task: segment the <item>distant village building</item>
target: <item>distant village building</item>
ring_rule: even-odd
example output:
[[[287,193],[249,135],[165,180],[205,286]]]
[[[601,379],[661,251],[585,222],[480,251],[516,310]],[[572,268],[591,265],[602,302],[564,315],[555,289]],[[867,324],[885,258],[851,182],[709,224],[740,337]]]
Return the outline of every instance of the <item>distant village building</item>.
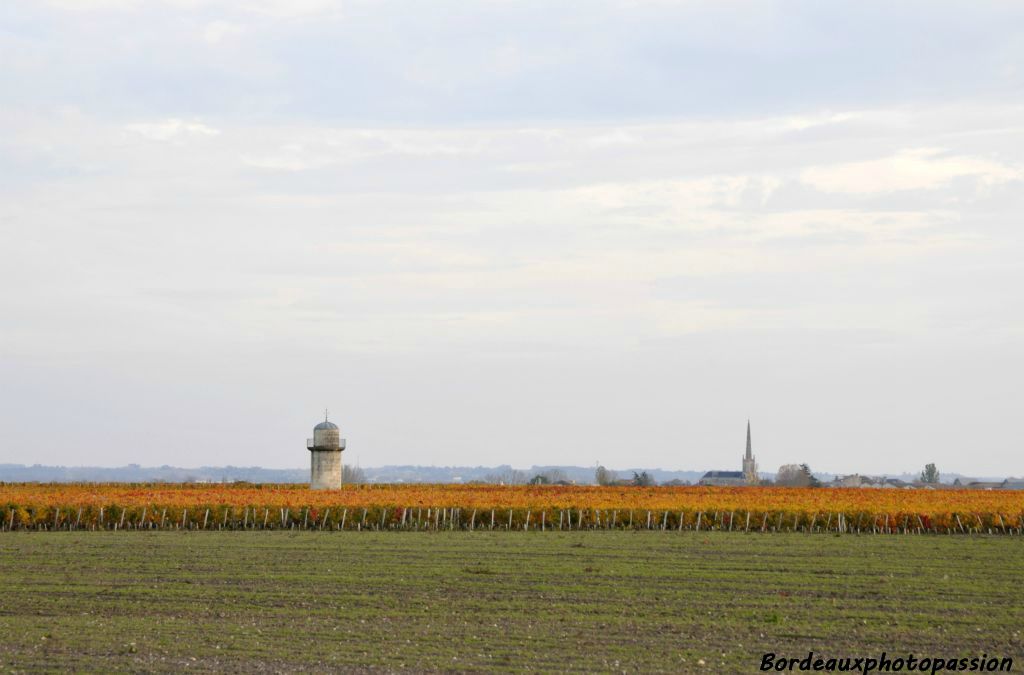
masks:
[[[757,485],[759,481],[756,461],[752,453],[752,447],[750,423],[748,419],[746,442],[746,451],[742,461],[742,471],[707,471],[698,484],[710,486],[734,486]]]
[[[310,488],[315,490],[322,489],[339,489],[342,485],[343,470],[342,453],[346,446],[346,441],[340,437],[340,432],[338,426],[328,421],[325,411],[325,420],[314,427],[314,437],[307,439],[307,448],[310,452],[311,458]]]
[[[976,481],[969,479],[965,479],[957,478],[952,485],[956,488],[964,489],[987,490],[1024,490],[1024,479],[1009,478],[1002,481]]]
[[[869,488],[884,489],[935,489],[943,486],[940,484],[927,483],[920,481],[907,482],[901,479],[881,476],[866,476],[858,474],[851,474],[842,477],[838,476],[832,481],[826,484],[826,487]]]

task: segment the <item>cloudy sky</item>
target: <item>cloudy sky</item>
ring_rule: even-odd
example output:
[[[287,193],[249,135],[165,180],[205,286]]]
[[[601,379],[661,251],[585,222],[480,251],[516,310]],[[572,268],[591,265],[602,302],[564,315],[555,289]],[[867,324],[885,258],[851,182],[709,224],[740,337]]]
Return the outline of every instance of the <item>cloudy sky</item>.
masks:
[[[332,2],[317,0],[14,0],[0,4],[0,463],[305,466],[304,440],[327,406],[350,442],[346,460],[362,464],[553,464],[738,469],[748,416],[762,470],[803,461],[820,471],[895,473],[935,461],[941,470],[987,475],[1024,474],[1020,416],[1024,403],[1024,4],[1007,2],[932,3],[708,2]]]

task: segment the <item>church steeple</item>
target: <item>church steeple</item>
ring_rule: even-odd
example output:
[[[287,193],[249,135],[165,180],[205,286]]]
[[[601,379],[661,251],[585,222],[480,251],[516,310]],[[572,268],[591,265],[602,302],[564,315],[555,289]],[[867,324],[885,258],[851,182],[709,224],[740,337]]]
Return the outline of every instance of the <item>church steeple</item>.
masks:
[[[746,441],[746,450],[745,459],[749,460],[753,459],[752,454],[751,432],[750,425],[750,421],[748,418]]]
[[[746,451],[742,462],[744,478],[748,484],[756,485],[759,481],[759,477],[757,471],[757,465],[752,453],[752,447],[750,421],[748,418],[746,441]]]

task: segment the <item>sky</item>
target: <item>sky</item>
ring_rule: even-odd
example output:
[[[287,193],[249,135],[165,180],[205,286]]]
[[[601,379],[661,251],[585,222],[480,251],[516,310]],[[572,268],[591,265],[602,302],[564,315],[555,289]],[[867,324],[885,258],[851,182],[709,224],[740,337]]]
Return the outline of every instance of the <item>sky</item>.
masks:
[[[326,407],[348,441],[348,464],[595,465],[693,470],[739,469],[748,418],[761,470],[802,462],[821,472],[900,473],[935,462],[940,470],[971,475],[1024,475],[1020,422],[1024,392],[1024,4],[1009,2],[671,2],[666,0],[421,2],[294,0],[15,0],[0,4],[0,463],[307,466],[305,442]]]

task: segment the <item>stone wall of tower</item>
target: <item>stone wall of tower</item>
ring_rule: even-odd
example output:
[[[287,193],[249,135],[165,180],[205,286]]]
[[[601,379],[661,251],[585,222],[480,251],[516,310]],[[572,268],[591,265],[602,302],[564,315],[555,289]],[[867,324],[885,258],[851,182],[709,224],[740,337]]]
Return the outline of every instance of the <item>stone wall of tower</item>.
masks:
[[[745,479],[748,483],[755,484],[759,482],[759,477],[757,471],[757,465],[755,460],[752,455],[750,456],[745,456],[743,460],[743,471]]]
[[[342,485],[342,450],[337,450],[310,450],[311,460],[311,474],[310,485],[311,489],[340,489]]]

